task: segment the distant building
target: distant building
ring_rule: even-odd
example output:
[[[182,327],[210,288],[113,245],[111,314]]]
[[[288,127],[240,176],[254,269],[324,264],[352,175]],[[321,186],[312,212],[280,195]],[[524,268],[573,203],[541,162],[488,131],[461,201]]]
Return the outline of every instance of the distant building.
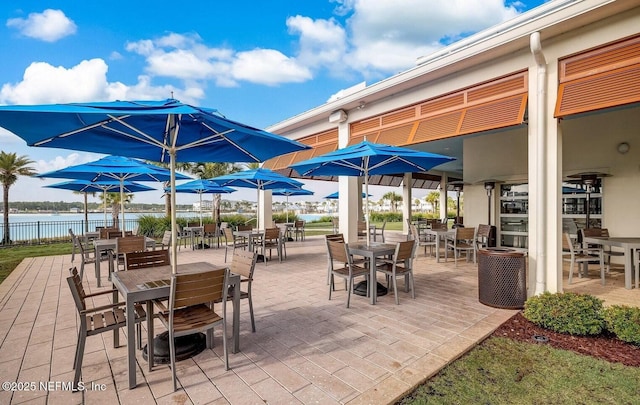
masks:
[[[79,213],[81,210],[79,208],[73,207],[68,210],[72,213]]]
[[[202,211],[212,210],[213,208],[213,201],[211,200],[202,200]],[[193,206],[193,211],[200,211],[200,201],[193,203],[192,208]]]

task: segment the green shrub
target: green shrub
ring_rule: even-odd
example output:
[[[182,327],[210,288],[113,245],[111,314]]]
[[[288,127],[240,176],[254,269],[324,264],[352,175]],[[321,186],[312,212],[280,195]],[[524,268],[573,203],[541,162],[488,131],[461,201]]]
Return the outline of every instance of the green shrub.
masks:
[[[273,213],[272,216],[273,221],[277,223],[283,223],[287,222],[287,214],[285,213]],[[299,219],[298,217],[295,213],[289,212],[288,217],[288,222],[293,222]]]
[[[596,335],[601,333],[604,327],[604,321],[602,317],[603,306],[601,300],[591,295],[570,293],[559,293],[553,294],[546,292],[540,295],[529,298],[525,304],[524,317],[538,325],[557,332],[575,335]]]
[[[378,222],[378,223],[386,221],[389,222],[401,222],[403,217],[401,212],[371,212],[370,217],[370,222]]]
[[[637,345],[640,345],[640,308],[623,305],[615,305],[605,309],[603,315],[607,330],[615,334],[620,340]]]
[[[220,217],[221,222],[226,222],[230,225],[229,226],[233,228],[240,224],[244,225],[249,219],[249,217],[239,214],[231,214],[229,215],[221,215],[221,219]],[[254,224],[255,224],[255,217],[252,222],[248,222]]]

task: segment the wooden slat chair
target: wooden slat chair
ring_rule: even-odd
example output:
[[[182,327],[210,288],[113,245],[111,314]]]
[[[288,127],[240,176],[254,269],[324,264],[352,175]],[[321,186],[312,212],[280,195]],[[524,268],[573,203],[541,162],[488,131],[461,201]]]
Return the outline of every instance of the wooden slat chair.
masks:
[[[261,248],[263,257],[263,261],[267,266],[266,250],[269,249],[269,261],[272,257],[272,250],[276,249],[278,256],[279,261],[282,262],[282,256],[281,233],[279,228],[275,227],[276,228],[271,228],[265,229],[264,234],[261,241]]]
[[[368,235],[367,231],[366,222],[364,221],[358,221],[357,226],[357,236],[360,237],[364,237]]]
[[[80,241],[79,241],[77,236],[73,232],[72,228],[69,228],[68,231],[71,238],[72,244],[72,254],[71,261],[74,262],[75,258],[76,250],[80,251],[79,250],[79,245]]]
[[[303,220],[297,220],[294,222],[294,226],[293,233],[294,231],[295,240],[298,241],[298,236],[300,236],[300,240],[304,242],[306,234],[305,229],[305,221]]]
[[[584,240],[584,237],[602,237],[609,238],[610,236],[608,228],[584,228],[579,230],[582,235],[581,239]],[[611,256],[618,257],[624,257],[624,251],[618,250],[613,250],[611,246],[602,246],[605,263],[605,271],[608,272],[610,271],[611,261]],[[583,247],[588,248],[597,248],[597,246],[587,244],[583,242]]]
[[[424,247],[424,253],[426,257],[426,251],[428,246],[430,249],[430,254],[433,255],[434,248],[436,247],[436,236],[431,234],[420,234],[418,229],[416,225],[410,223],[410,234],[412,239],[416,242],[416,246]]]
[[[450,248],[453,252],[453,253],[456,268],[457,266],[457,260],[461,252],[465,251],[467,263],[469,261],[471,253],[473,256],[473,263],[476,263],[476,227],[459,227],[455,229],[455,236],[451,239],[447,239],[445,249],[445,263],[447,260],[447,253]]]
[[[236,237],[233,233],[233,229],[226,227],[228,228],[223,228],[225,239],[225,264],[227,260],[227,252],[230,248],[233,254],[237,248],[243,249],[247,249],[248,245],[248,241],[246,238]]]
[[[240,292],[240,299],[247,299],[249,304],[249,309],[251,322],[252,332],[256,332],[252,295],[252,284],[258,253],[244,250],[238,250],[233,253],[231,264],[229,268],[231,273],[239,274],[241,279]],[[227,300],[233,300],[233,288],[230,288],[227,294]],[[243,283],[246,285],[246,289],[242,288]],[[218,299],[216,303],[221,302]]]
[[[109,290],[90,294],[86,294],[83,288],[81,279],[75,267],[71,269],[71,276],[67,278],[68,284],[80,317],[80,329],[79,329],[73,368],[75,369],[73,388],[77,389],[80,378],[86,339],[87,337],[110,331],[114,331],[114,347],[119,347],[119,333],[118,329],[126,326],[125,309],[125,302],[118,302],[91,308],[87,307],[86,299],[108,294],[113,294],[113,291]],[[141,347],[140,322],[146,320],[146,313],[141,305],[136,305],[134,310],[138,336],[138,347]]]
[[[387,222],[388,221],[384,220],[382,227],[378,228],[377,227],[373,228],[370,229],[370,234],[373,238],[373,242],[377,240],[377,236],[381,236],[383,244],[384,242],[385,244],[385,238],[384,233]]]
[[[213,246],[212,242],[214,239],[217,240],[217,247],[220,247],[220,232],[219,232],[217,224],[210,223],[208,224],[204,224],[203,227],[204,227],[203,236],[209,242],[210,246]]]
[[[162,250],[167,249],[169,249],[171,244],[171,238],[172,234],[170,230],[166,230],[168,231],[164,231],[163,237],[161,242],[159,246],[156,247],[158,247]]]
[[[349,252],[348,244],[342,242],[327,240],[330,270],[330,277],[329,300],[331,300],[332,291],[334,288],[334,277],[337,276],[347,280],[347,288],[348,294],[346,306],[349,309],[350,302],[350,298],[353,288],[354,278],[362,276],[368,279],[369,277],[369,270],[366,268],[353,263],[352,256]],[[335,262],[340,262],[338,267]]]
[[[120,231],[116,228],[110,227],[104,227],[99,229],[100,235],[100,239],[109,239],[108,234],[109,236],[109,232],[114,231]]]
[[[125,253],[124,258],[124,266],[125,270],[133,270],[141,268],[154,267],[158,266],[171,265],[170,258],[169,249],[163,249],[161,250],[142,251]]]
[[[486,224],[479,224],[476,235],[476,250],[483,248],[487,248],[488,247],[491,230],[491,226]]]
[[[405,291],[411,290],[412,298],[415,299],[415,294],[413,272],[413,262],[417,245],[415,239],[397,243],[395,252],[392,259],[384,259],[379,262],[376,270],[385,274],[387,278],[387,287],[389,290],[391,280],[393,282],[393,286],[396,305],[399,305],[399,300],[397,288],[397,277],[405,277]]]
[[[602,285],[605,285],[604,256],[602,246],[590,248],[575,246],[569,234],[567,233],[563,233],[562,243],[563,253],[562,251],[563,261],[570,261],[570,266],[568,282],[570,285],[572,282],[574,266],[576,264],[583,264],[585,267],[585,273],[588,273],[588,264],[598,261],[600,265],[601,279]],[[581,278],[582,275],[579,270],[579,275]]]
[[[170,359],[174,391],[177,390],[177,384],[175,362],[175,338],[193,333],[211,330],[217,325],[222,325],[223,350],[224,354],[225,370],[229,370],[227,340],[226,321],[224,317],[226,313],[227,292],[229,269],[225,268],[203,272],[175,274],[171,276],[171,285],[169,303],[169,308],[163,307],[162,302],[155,302],[162,310],[159,314],[159,318],[168,330]],[[212,310],[214,301],[220,301],[222,305],[221,315]]]
[[[79,243],[78,247],[80,251],[81,262],[80,267],[80,273],[79,277],[82,279],[84,274],[84,270],[85,264],[95,264],[96,260],[100,259],[95,257],[95,251],[90,248],[88,239],[84,235],[81,240],[80,237],[76,237]],[[96,271],[96,279],[98,278],[98,274]]]
[[[119,270],[120,266],[122,266],[123,270],[125,265],[124,260],[124,255],[127,253],[144,251],[146,248],[146,241],[144,236],[129,236],[125,237],[120,237],[116,238],[115,258]]]

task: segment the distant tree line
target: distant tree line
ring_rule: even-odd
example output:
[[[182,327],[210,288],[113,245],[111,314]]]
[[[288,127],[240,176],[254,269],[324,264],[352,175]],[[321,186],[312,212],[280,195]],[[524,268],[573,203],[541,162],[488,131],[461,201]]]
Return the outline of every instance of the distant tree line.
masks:
[[[83,202],[68,202],[60,201],[56,202],[48,201],[39,201],[35,202],[31,201],[9,201],[9,209],[15,209],[19,211],[27,211],[31,212],[44,211],[52,211],[67,212],[74,208],[83,211]],[[138,203],[127,203],[127,211],[163,212],[165,208],[164,204]],[[89,202],[88,207],[89,211],[103,211],[103,205],[99,202]],[[178,210],[188,210],[192,209],[192,204],[183,204],[177,206]]]

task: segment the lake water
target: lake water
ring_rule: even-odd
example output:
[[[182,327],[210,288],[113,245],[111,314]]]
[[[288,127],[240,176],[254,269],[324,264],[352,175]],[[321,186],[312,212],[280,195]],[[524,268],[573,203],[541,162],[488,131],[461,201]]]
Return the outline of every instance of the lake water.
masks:
[[[46,238],[50,238],[67,237],[69,227],[77,234],[84,234],[84,213],[36,214],[10,213],[9,217],[10,231],[11,239],[15,241],[27,241],[32,240],[36,241]],[[135,227],[138,217],[142,215],[151,215],[159,217],[164,216],[164,212],[154,212],[152,213],[126,213],[125,218],[127,223],[125,229],[130,230]],[[93,230],[97,226],[104,226],[105,220],[104,213],[93,212],[88,214],[88,218],[89,222],[88,229]],[[298,214],[299,218],[309,222],[321,218],[323,214]],[[189,211],[187,212],[177,212],[177,217],[196,218],[200,216],[198,212]],[[107,213],[107,226],[111,224],[112,219],[110,213]],[[0,241],[4,235],[4,229],[0,226]],[[203,212],[203,217],[211,216],[211,212]]]

